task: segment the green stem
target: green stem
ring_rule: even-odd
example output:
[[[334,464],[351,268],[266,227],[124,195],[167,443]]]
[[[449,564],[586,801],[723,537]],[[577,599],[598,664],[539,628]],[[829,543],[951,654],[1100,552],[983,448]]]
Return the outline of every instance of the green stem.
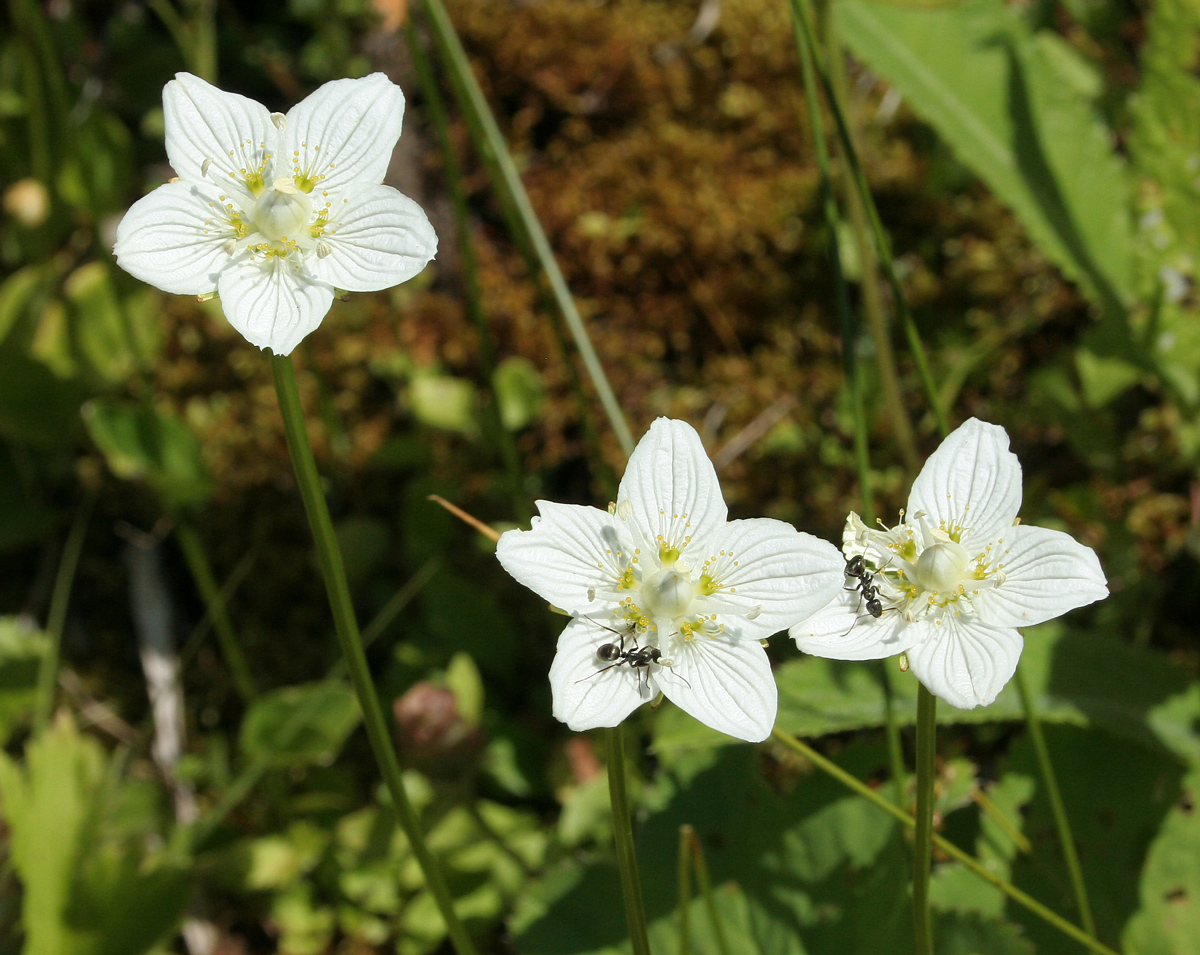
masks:
[[[212,623],[223,657],[233,679],[236,688],[244,703],[249,704],[257,695],[257,690],[246,658],[236,635],[221,588],[217,582],[201,541],[193,525],[185,518],[179,518],[176,528],[176,535],[185,559]]]
[[[701,891],[713,930],[719,955],[729,955],[730,951],[724,930],[723,921],[719,913],[706,862],[699,839],[693,829],[690,839],[693,857],[693,861]]]
[[[900,315],[908,344],[932,412],[941,434],[946,435],[949,430],[920,336],[896,275],[889,241],[856,150],[845,118],[817,49],[806,10],[811,6],[811,0],[790,0],[797,14],[794,18],[805,33],[805,41],[813,52],[816,71],[835,121],[839,140],[856,189],[863,203],[873,234],[880,263],[894,298],[894,306]]]
[[[694,836],[694,830],[692,826],[685,824],[680,826],[677,874],[678,891],[679,930],[679,955],[690,955],[690,921],[689,912],[692,894],[691,877],[691,848],[690,841]]]
[[[627,923],[634,955],[649,955],[650,951],[631,823],[631,815],[626,786],[626,765],[622,724],[604,730],[609,748],[608,777],[615,843]]]
[[[861,267],[862,302],[868,330],[875,349],[875,361],[883,402],[892,422],[892,432],[906,466],[911,473],[917,472],[920,462],[914,431],[905,405],[880,282],[878,260],[868,234],[863,201],[844,171],[839,178]],[[840,43],[837,35],[835,5],[830,3],[826,5],[824,20],[825,48],[836,52],[828,58],[830,86],[839,110],[846,116],[842,104],[848,101],[844,56],[838,55]]]
[[[914,927],[917,955],[933,955],[933,936],[928,896],[932,853],[932,826],[936,746],[936,699],[923,684],[918,684],[918,706],[916,732],[916,819],[912,884],[914,915]]]
[[[369,669],[353,608],[342,559],[309,441],[291,357],[274,355],[271,360],[279,404],[289,448],[316,549],[342,651],[358,701],[371,747],[401,824],[447,927],[447,932],[458,955],[475,955],[475,948],[453,908],[453,902],[443,876],[425,841],[417,815],[407,796],[397,755]]]
[[[632,435],[543,229],[521,180],[498,125],[472,71],[464,49],[441,0],[422,0],[422,7],[429,20],[435,42],[448,67],[461,106],[484,141],[480,144],[490,157],[499,176],[502,189],[515,210],[549,284],[554,300],[567,326],[615,435],[626,455],[632,452],[634,445]]]
[[[65,544],[54,586],[47,616],[46,634],[48,639],[47,648],[39,667],[35,700],[34,723],[35,733],[43,730],[49,721],[53,708],[61,655],[61,646],[71,591],[78,566],[95,497],[90,493],[78,510]]]
[[[507,476],[515,514],[519,522],[527,524],[532,514],[529,496],[514,435],[505,426],[500,413],[500,395],[495,378],[496,363],[478,275],[478,267],[461,170],[451,134],[445,107],[432,66],[411,19],[407,18],[404,27],[406,44],[414,62],[425,100],[426,112],[436,130],[442,152],[444,172],[451,196],[462,264],[462,276],[467,308],[476,330],[481,368],[491,390],[491,401],[486,410],[490,428],[497,441]]]
[[[869,459],[868,437],[861,383],[857,365],[855,325],[850,307],[848,289],[841,263],[839,240],[841,224],[833,189],[829,155],[815,77],[815,61],[814,34],[806,20],[807,13],[794,1],[792,7],[793,34],[802,66],[805,96],[814,148],[819,172],[823,213],[829,235],[829,250],[842,343],[843,362],[851,400],[855,442],[855,456],[864,519],[870,524],[874,518],[874,511]]]
[[[1036,756],[1053,814],[1058,838],[1067,867],[1081,924],[1088,935],[1095,936],[1095,924],[1070,824],[1061,795],[1052,761],[1023,668],[1018,664],[1015,679],[1021,698],[1028,730],[1035,749]]]
[[[1012,885],[991,871],[982,863],[941,836],[934,834],[932,841],[939,850],[962,864],[970,871],[1002,892],[1016,903],[1098,955],[1121,955],[1118,952],[1104,945],[1026,893]],[[776,727],[773,731],[773,738],[802,756],[818,768],[873,804],[910,830],[916,830],[916,820],[870,787],[801,741]]]

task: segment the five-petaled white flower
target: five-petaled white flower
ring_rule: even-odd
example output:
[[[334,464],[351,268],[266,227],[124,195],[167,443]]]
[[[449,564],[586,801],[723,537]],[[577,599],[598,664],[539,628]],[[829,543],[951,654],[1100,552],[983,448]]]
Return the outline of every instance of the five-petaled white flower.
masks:
[[[819,656],[849,660],[877,659],[905,652],[913,672],[932,693],[964,710],[991,703],[1014,673],[1024,642],[1018,627],[1038,624],[1107,596],[1106,580],[1094,551],[1060,531],[1015,523],[1022,496],[1021,469],[1004,429],[972,418],[946,438],[926,463],[912,487],[902,522],[893,528],[871,529],[853,512],[842,536],[849,585],[826,608],[789,629],[800,650]]]
[[[224,92],[188,73],[180,73],[163,88],[167,156],[178,177],[133,204],[118,226],[115,251],[119,264],[136,277],[167,292],[205,296],[218,292],[227,320],[251,343],[285,356],[323,320],[336,291],[377,291],[403,282],[418,274],[436,253],[437,237],[419,205],[382,182],[403,121],[404,94],[382,74],[328,82],[285,114],[271,114],[261,104],[240,95]]]
[[[608,510],[540,501],[531,531],[509,531],[502,536],[496,553],[504,568],[523,584],[574,618],[560,636],[550,672],[554,715],[575,730],[617,725],[636,707],[661,691],[682,709],[717,730],[747,741],[761,741],[771,733],[777,709],[776,687],[762,640],[826,604],[842,585],[843,562],[834,546],[774,519],[727,520],[727,511],[714,469],[695,430],[684,422],[659,418],[631,454],[615,503]]]

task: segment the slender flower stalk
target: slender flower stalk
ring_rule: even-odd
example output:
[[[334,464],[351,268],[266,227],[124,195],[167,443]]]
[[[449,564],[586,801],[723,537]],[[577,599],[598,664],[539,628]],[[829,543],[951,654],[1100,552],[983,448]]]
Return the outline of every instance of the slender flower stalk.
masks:
[[[626,765],[622,725],[616,725],[605,730],[609,753],[607,774],[615,842],[628,930],[634,955],[650,955],[644,906],[631,823],[631,814],[626,785]]]
[[[39,668],[35,699],[34,728],[40,731],[46,727],[53,710],[61,653],[61,647],[70,597],[94,501],[90,494],[78,510],[64,547],[51,597],[46,629],[48,644]]]
[[[440,869],[425,841],[418,817],[406,794],[399,763],[368,666],[351,599],[340,550],[320,484],[320,480],[308,437],[291,359],[277,354],[271,359],[276,389],[289,447],[329,599],[339,641],[359,704],[370,745],[392,800],[395,811],[447,927],[447,932],[458,955],[475,955],[474,945],[454,910],[452,898]]]
[[[918,705],[916,747],[916,804],[912,886],[915,938],[917,955],[933,955],[933,939],[932,916],[929,906],[929,889],[932,855],[934,784],[936,765],[936,698],[922,683],[918,688]]]
[[[1068,871],[1081,924],[1089,935],[1095,936],[1095,924],[1083,874],[1075,846],[1073,834],[1059,788],[1056,775],[1030,689],[1022,669],[1018,666],[1015,676],[1015,681],[1021,697],[1028,727],[1052,812],[1058,837]]]

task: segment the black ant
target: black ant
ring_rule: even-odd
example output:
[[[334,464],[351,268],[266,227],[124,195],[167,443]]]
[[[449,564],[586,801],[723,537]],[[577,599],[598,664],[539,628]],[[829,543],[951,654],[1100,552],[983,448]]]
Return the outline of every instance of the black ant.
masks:
[[[856,586],[848,589],[860,591],[861,597],[865,602],[867,612],[873,617],[879,619],[882,615],[884,609],[878,595],[878,589],[874,584],[874,577],[872,572],[868,570],[863,556],[855,555],[846,561],[846,575],[853,578],[857,581]]]
[[[657,647],[638,647],[634,632],[635,626],[631,621],[623,632],[619,631],[593,620],[596,625],[620,637],[620,643],[604,643],[597,650],[597,658],[609,664],[575,683],[584,682],[614,667],[627,664],[635,670],[644,669],[646,673],[646,686],[649,680],[649,667],[653,664],[670,668],[671,662],[663,659],[661,652]],[[627,635],[634,641],[631,649],[625,650],[624,643]],[[638,674],[640,688],[642,675]],[[691,684],[681,676],[685,683]]]

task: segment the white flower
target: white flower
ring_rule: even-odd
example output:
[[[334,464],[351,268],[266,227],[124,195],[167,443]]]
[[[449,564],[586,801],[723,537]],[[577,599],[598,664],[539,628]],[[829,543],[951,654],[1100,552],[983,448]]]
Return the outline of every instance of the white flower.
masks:
[[[509,531],[502,536],[496,553],[505,569],[523,584],[574,618],[561,634],[550,673],[554,715],[575,730],[617,725],[636,707],[661,691],[682,709],[717,730],[747,741],[759,741],[771,734],[777,707],[777,691],[762,640],[827,603],[842,585],[842,561],[835,547],[772,518],[729,521],[716,474],[695,430],[684,422],[659,418],[631,454],[616,502],[609,510],[539,501],[531,531]]]
[[[901,525],[873,530],[852,512],[843,535],[847,586],[825,609],[789,629],[800,650],[819,656],[851,660],[877,659],[904,652],[915,675],[933,694],[964,710],[991,703],[1014,673],[1024,640],[1016,628],[1038,624],[1107,596],[1106,580],[1095,553],[1063,532],[1015,523],[1021,500],[1021,468],[1002,427],[970,419],[945,439],[924,466],[913,485]]]
[[[115,251],[119,264],[134,276],[167,292],[205,296],[218,292],[227,320],[251,343],[284,356],[319,325],[332,303],[336,291],[376,291],[404,282],[420,272],[436,252],[436,235],[419,205],[381,182],[402,127],[403,93],[381,73],[326,83],[285,115],[271,114],[256,101],[220,90],[189,73],[178,73],[163,91],[167,156],[178,177],[133,204],[118,227]]]

